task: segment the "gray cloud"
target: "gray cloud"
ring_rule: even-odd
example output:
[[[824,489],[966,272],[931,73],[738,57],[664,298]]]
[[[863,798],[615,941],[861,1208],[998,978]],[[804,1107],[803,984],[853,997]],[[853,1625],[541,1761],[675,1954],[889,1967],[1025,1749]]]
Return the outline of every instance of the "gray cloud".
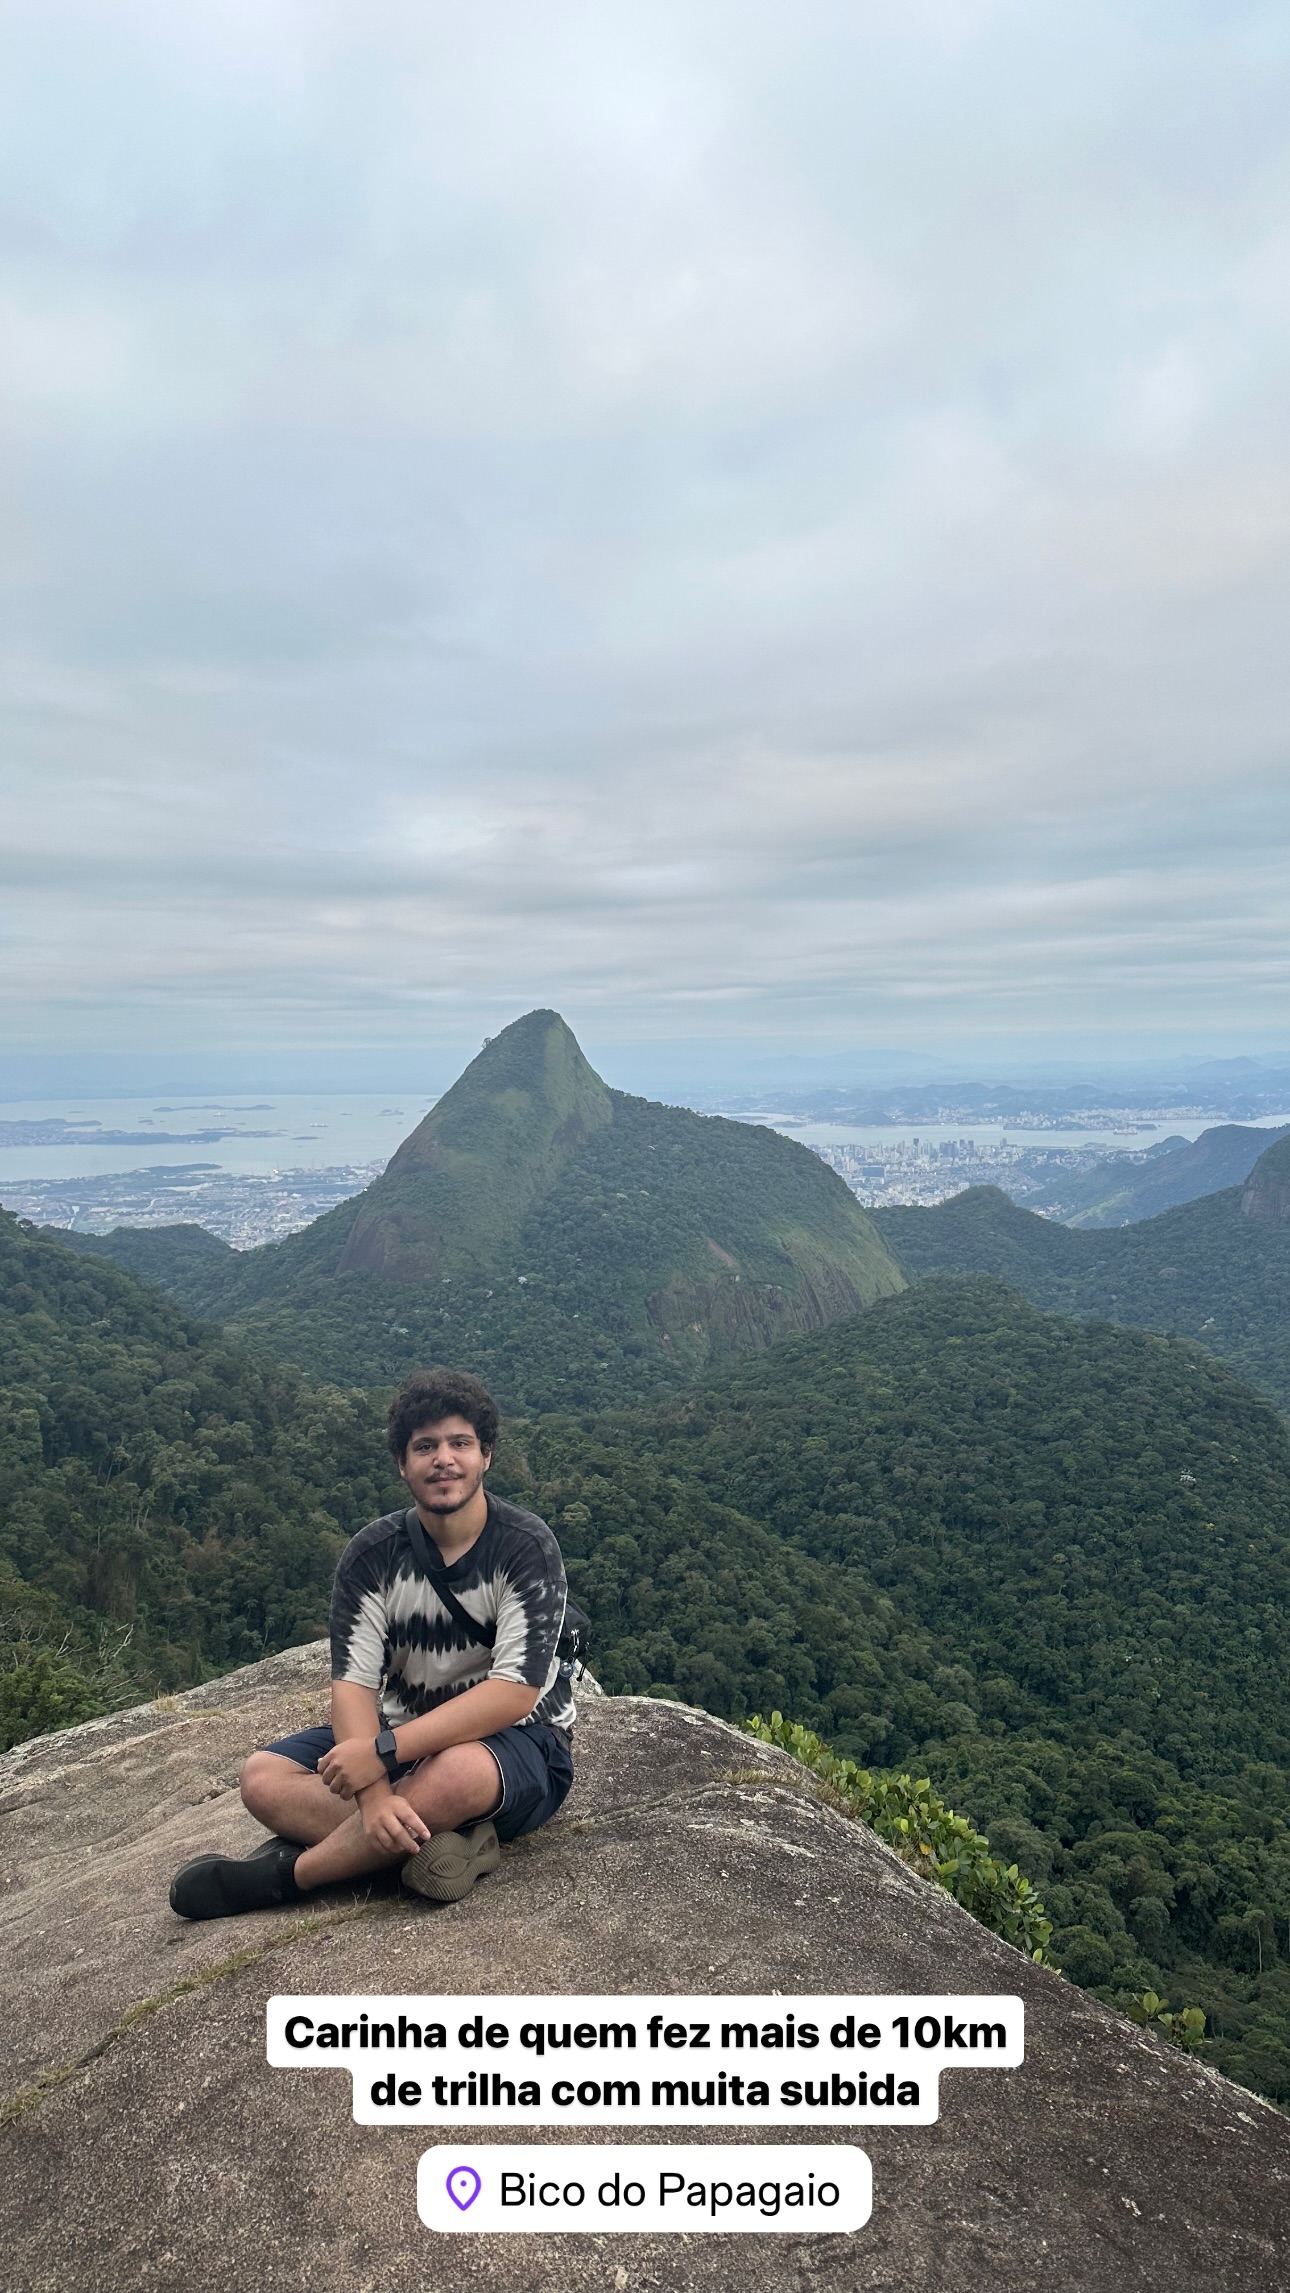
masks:
[[[997,1032],[1284,1037],[1287,893],[1284,656],[1290,523],[1286,374],[1290,208],[1283,151],[1290,31],[1272,6],[1017,7],[987,0],[913,0],[908,8],[743,5],[221,6],[29,4],[8,11],[0,151],[0,399],[5,427],[6,887],[0,1033],[14,1044],[398,1042],[417,1029],[465,1035],[538,1001],[614,1037],[759,1034],[910,1043]]]

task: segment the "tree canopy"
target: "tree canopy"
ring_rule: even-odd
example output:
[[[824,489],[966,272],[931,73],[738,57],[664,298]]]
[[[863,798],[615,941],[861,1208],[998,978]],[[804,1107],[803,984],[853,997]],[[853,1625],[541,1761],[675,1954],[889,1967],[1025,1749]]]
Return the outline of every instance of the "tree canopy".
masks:
[[[1276,1413],[1224,1366],[1188,1341],[1046,1315],[991,1279],[937,1278],[633,1409],[513,1411],[495,1464],[494,1485],[548,1517],[563,1542],[574,1592],[593,1618],[593,1659],[608,1688],[689,1699],[734,1720],[781,1711],[869,1769],[912,1770],[1036,1882],[1056,1928],[1051,1954],[1076,1979],[1121,2002],[1149,1988],[1207,2010],[1220,2064],[1262,2091],[1290,2101],[1290,1737],[1285,1716],[1290,1448]],[[323,1632],[334,1561],[349,1533],[397,1499],[382,1441],[383,1394],[316,1385],[103,1261],[0,1218],[0,1721],[7,1740],[84,1717],[113,1699],[183,1684]],[[487,1359],[463,1347],[457,1364],[487,1371]]]
[[[912,1279],[935,1273],[985,1273],[1013,1284],[1036,1304],[1065,1314],[1186,1335],[1227,1362],[1280,1406],[1290,1410],[1290,1223],[1246,1216],[1240,1187],[1211,1194],[1137,1223],[1102,1231],[1075,1231],[1014,1204],[996,1188],[973,1188],[931,1209],[888,1209],[873,1213],[881,1234]],[[1265,1153],[1249,1186],[1286,1146]]]
[[[1057,1928],[1052,1955],[1077,1979],[1121,2000],[1148,1986],[1204,2006],[1219,2029],[1219,2059],[1248,2081],[1290,2100],[1290,1852],[1287,1718],[1290,1444],[1276,1413],[1197,1346],[1041,1314],[992,1281],[940,1279],[741,1365],[679,1400],[645,1411],[524,1421],[499,1462],[511,1490],[557,1524],[576,1594],[596,1620],[596,1660],[610,1688],[685,1697],[733,1719],[780,1709],[862,1764],[922,1772],[1037,1881]]]
[[[312,1386],[299,1372],[249,1351],[98,1258],[75,1256],[44,1234],[0,1213],[0,1705],[0,1742],[80,1717],[111,1694],[183,1685],[325,1632],[334,1563],[349,1535],[384,1506],[390,1479],[369,1397]]]

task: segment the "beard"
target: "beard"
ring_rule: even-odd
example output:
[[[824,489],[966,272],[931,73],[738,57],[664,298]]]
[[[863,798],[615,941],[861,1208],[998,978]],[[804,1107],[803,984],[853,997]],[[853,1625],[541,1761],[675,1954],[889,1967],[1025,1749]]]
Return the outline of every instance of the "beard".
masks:
[[[483,1476],[482,1472],[475,1476],[465,1476],[459,1480],[438,1482],[430,1485],[418,1501],[429,1511],[447,1513],[460,1509],[469,1502],[482,1484]]]

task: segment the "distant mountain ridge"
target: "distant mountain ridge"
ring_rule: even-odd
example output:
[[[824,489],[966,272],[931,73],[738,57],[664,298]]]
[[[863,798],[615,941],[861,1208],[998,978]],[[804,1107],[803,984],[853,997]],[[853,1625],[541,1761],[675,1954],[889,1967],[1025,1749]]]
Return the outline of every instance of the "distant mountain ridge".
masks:
[[[1064,1178],[1025,1198],[1026,1208],[1049,1211],[1074,1228],[1113,1228],[1149,1218],[1173,1207],[1243,1183],[1271,1142],[1290,1136],[1290,1126],[1276,1130],[1231,1124],[1213,1127],[1194,1140],[1168,1139],[1141,1157],[1110,1157],[1092,1170]]]
[[[1242,1216],[1253,1219],[1266,1226],[1283,1227],[1290,1223],[1290,1137],[1283,1136],[1278,1144],[1263,1155],[1251,1173],[1241,1195],[1240,1208]]]
[[[732,1111],[762,1109],[770,1105],[814,1121],[839,1120],[858,1124],[996,1122],[1015,1124],[1082,1122],[1095,1112],[1140,1116],[1145,1108],[1245,1122],[1283,1115],[1290,1106],[1290,1069],[1283,1061],[1265,1062],[1240,1059],[1206,1062],[1169,1078],[1155,1073],[1127,1083],[1123,1078],[996,1080],[928,1074],[866,1083],[854,1076],[805,1085],[780,1067],[778,1085],[768,1080],[753,1097],[746,1088],[720,1101]]]
[[[904,1287],[904,1277],[846,1184],[805,1147],[768,1129],[631,1097],[602,1083],[558,1013],[533,1011],[489,1042],[366,1191],[282,1242],[244,1253],[198,1242],[187,1227],[66,1238],[159,1282],[191,1309],[235,1322],[278,1355],[341,1383],[378,1383],[432,1357],[475,1366],[510,1404],[545,1408],[613,1405],[677,1387],[705,1369],[789,1335],[821,1327]]]
[[[1041,1308],[1189,1336],[1229,1363],[1284,1410],[1290,1410],[1290,1136],[1282,1136],[1264,1151],[1243,1186],[1211,1193],[1130,1225],[1094,1231],[1077,1231],[1017,1205],[996,1188],[971,1188],[932,1209],[896,1208],[874,1212],[875,1224],[913,1281],[939,1273],[982,1273],[1007,1282]]]

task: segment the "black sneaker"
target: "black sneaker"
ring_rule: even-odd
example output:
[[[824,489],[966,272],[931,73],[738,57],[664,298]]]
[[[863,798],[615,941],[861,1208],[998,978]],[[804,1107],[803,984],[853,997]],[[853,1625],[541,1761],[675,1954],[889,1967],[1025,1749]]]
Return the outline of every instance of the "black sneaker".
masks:
[[[304,1851],[303,1845],[272,1838],[251,1856],[242,1859],[212,1854],[189,1861],[175,1876],[168,1894],[172,1910],[189,1921],[219,1918],[272,1907],[300,1899],[294,1876],[295,1862]]]

